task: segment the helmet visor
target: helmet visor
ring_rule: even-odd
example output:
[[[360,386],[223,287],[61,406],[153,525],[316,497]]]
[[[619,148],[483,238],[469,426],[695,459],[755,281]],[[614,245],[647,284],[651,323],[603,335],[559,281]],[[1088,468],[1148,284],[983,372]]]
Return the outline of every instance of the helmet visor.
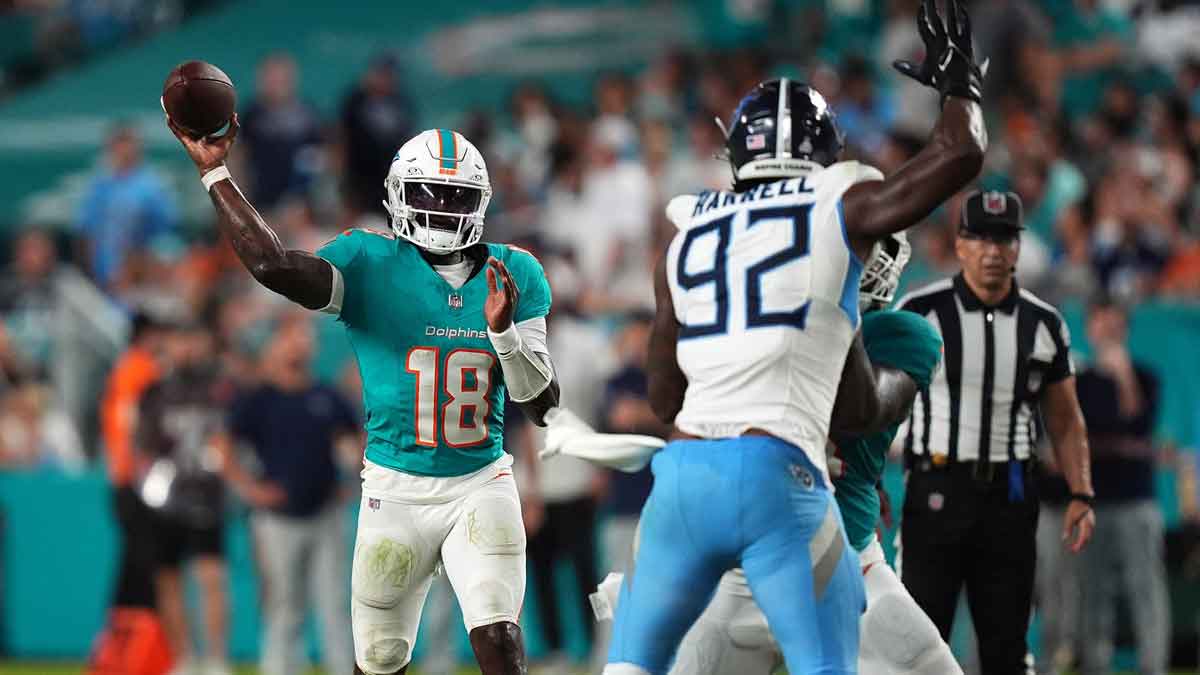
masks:
[[[478,210],[482,197],[482,191],[478,188],[467,186],[441,183],[419,182],[407,182],[405,193],[406,201],[411,208],[438,213],[469,215]]]
[[[413,181],[405,184],[405,200],[410,208],[416,211],[425,212],[428,225],[439,229],[457,231],[464,220],[459,216],[470,216],[476,212],[481,202],[483,192],[478,188],[454,184]]]

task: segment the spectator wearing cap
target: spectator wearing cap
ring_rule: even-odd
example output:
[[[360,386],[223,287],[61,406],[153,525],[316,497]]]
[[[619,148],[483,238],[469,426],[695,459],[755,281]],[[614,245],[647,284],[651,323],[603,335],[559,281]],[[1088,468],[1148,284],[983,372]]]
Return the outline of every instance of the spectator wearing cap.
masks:
[[[903,437],[908,478],[901,536],[902,582],[948,641],[960,590],[966,588],[984,673],[1025,673],[1031,664],[1025,639],[1032,604],[1039,502],[1031,475],[1036,447],[1039,408],[1071,495],[1061,528],[1066,543],[1077,553],[1086,543],[1094,526],[1086,431],[1076,396],[1066,323],[1055,309],[1018,285],[1014,273],[1020,248],[1022,213],[1020,198],[1012,192],[975,192],[966,198],[955,247],[961,273],[913,292],[900,301],[898,308],[923,315],[938,329],[944,344],[944,367],[917,399]]]
[[[1148,368],[1132,359],[1127,346],[1128,318],[1123,308],[1104,296],[1092,302],[1087,319],[1087,332],[1093,358],[1091,365],[1077,376],[1078,399],[1087,423],[1096,498],[1097,524],[1094,539],[1081,559],[1082,617],[1083,646],[1080,672],[1086,675],[1109,673],[1113,654],[1118,596],[1122,596],[1129,610],[1137,650],[1138,672],[1147,675],[1164,675],[1167,671],[1171,630],[1164,557],[1164,519],[1155,495],[1156,449],[1152,436],[1159,409],[1159,380]]]
[[[170,192],[156,173],[143,162],[141,137],[131,125],[121,123],[112,130],[107,141],[103,170],[93,178],[80,205],[75,222],[75,227],[85,246],[83,258],[90,273],[100,286],[110,292],[115,292],[130,275],[129,267],[136,267],[155,240],[172,235],[176,222],[176,208]]]

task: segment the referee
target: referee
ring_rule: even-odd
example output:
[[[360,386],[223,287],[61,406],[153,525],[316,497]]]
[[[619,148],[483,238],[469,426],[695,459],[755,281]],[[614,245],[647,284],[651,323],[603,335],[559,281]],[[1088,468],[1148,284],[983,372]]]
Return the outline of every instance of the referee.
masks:
[[[1088,449],[1084,421],[1077,401],[1067,328],[1058,311],[1019,286],[1014,277],[1023,222],[1020,198],[1010,192],[974,192],[966,198],[955,246],[962,272],[909,294],[898,307],[924,316],[938,329],[944,341],[944,367],[915,403],[905,437],[908,474],[901,535],[902,579],[914,598],[948,640],[960,591],[965,583],[984,675],[1032,673],[1025,642],[1034,584],[1038,503],[1032,472],[1038,428],[1045,427],[1072,494],[1063,525],[1063,541],[1076,553],[1088,542],[1094,525]]]

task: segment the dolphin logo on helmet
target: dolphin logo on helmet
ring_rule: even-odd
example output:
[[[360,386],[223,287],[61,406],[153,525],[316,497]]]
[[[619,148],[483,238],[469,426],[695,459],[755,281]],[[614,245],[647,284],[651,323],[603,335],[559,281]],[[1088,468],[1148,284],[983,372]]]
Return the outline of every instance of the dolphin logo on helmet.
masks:
[[[458,132],[444,129],[431,129],[422,132],[401,146],[394,158],[385,181],[387,199],[383,203],[390,217],[391,226],[396,235],[429,252],[442,254],[465,249],[479,242],[482,236],[485,213],[492,194],[487,168],[482,155],[474,145]]]

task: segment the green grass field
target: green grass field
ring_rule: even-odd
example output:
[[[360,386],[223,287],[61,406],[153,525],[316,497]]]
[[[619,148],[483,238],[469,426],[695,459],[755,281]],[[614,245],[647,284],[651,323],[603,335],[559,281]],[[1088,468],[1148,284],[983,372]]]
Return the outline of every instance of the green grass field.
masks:
[[[46,663],[0,663],[0,675],[79,675],[83,670],[83,664],[64,663],[60,662]],[[259,671],[257,667],[250,665],[246,665],[235,668],[236,675],[258,675]],[[464,669],[460,671],[460,675],[471,675],[479,673],[477,669]],[[307,675],[322,675],[323,671],[319,669],[311,669]],[[410,675],[421,675],[419,670],[409,670]]]
[[[51,663],[0,663],[0,675],[78,675],[82,670],[82,664]],[[257,675],[259,671],[255,666],[242,666],[235,669],[236,675]],[[478,673],[478,669],[460,669],[460,675],[470,675]],[[309,675],[321,675],[322,671],[317,669],[309,670]],[[1188,671],[1177,671],[1171,675],[1193,675]],[[420,671],[409,671],[411,675],[420,675]],[[1119,673],[1115,675],[1135,675],[1132,673]]]

